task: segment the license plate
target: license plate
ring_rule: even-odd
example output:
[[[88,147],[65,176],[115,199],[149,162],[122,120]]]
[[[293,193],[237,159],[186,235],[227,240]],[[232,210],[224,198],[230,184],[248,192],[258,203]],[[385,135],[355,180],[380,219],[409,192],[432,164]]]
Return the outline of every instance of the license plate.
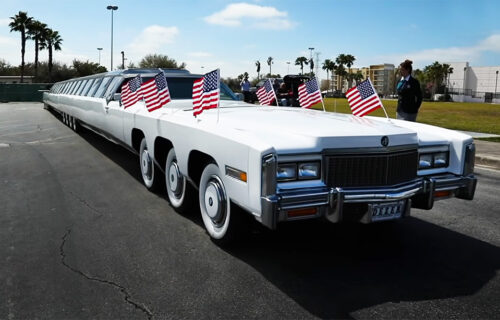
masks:
[[[376,204],[370,204],[371,213],[373,222],[378,221],[388,220],[392,220],[401,218],[405,209],[406,201],[402,200],[402,201],[384,203]]]

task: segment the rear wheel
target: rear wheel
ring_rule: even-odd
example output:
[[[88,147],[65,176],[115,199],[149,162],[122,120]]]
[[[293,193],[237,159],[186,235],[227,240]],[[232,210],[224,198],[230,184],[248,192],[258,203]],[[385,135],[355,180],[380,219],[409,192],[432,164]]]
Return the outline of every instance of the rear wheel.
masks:
[[[147,143],[145,138],[143,138],[140,145],[139,155],[140,165],[141,172],[144,184],[149,190],[154,191],[158,190],[161,185],[161,175],[157,174],[161,171],[159,169],[155,164],[151,155],[148,149]]]
[[[196,194],[194,189],[183,174],[180,172],[174,148],[171,148],[167,156],[165,167],[165,179],[168,198],[173,208],[180,213],[185,213],[193,208],[193,204]]]

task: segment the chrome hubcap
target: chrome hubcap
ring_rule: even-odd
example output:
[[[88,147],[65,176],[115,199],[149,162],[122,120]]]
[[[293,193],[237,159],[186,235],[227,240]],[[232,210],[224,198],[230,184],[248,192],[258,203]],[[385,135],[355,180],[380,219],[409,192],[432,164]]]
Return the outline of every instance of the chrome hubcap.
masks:
[[[207,214],[215,225],[218,226],[223,225],[226,217],[226,196],[221,182],[218,177],[212,177],[210,181],[209,181],[205,190],[205,195],[204,200]]]
[[[146,149],[142,152],[141,159],[141,167],[143,175],[147,177],[149,179],[151,178],[152,162],[149,156],[148,150]]]
[[[170,189],[175,196],[178,197],[182,194],[183,180],[183,178],[176,162],[172,162],[169,168],[168,174],[169,186]]]

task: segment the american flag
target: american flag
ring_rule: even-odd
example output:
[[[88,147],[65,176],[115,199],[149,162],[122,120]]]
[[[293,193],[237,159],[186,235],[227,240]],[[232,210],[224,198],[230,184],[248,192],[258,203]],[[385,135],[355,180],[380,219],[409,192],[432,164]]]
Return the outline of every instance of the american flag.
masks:
[[[141,89],[143,94],[146,107],[150,113],[151,112],[164,106],[171,101],[168,87],[166,79],[164,73],[160,72],[151,79],[143,84]]]
[[[220,88],[219,85],[220,79],[219,68],[206,74],[201,78],[194,81],[193,86],[193,115],[196,116],[200,114],[207,109],[218,108]]]
[[[313,105],[317,103],[322,101],[321,93],[319,89],[318,84],[315,78],[303,84],[299,85],[298,91],[299,97],[299,102],[302,108],[309,108]]]
[[[126,83],[122,85],[121,92],[121,98],[125,109],[133,105],[143,98],[141,90],[141,79],[140,75],[133,78]]]
[[[379,108],[383,107],[381,102],[369,78],[356,86],[350,89],[346,92],[346,96],[352,112],[354,116],[355,115],[361,117]]]
[[[271,104],[276,98],[270,79],[267,79],[264,83],[264,85],[257,90],[256,94],[259,101],[260,105],[271,105]]]

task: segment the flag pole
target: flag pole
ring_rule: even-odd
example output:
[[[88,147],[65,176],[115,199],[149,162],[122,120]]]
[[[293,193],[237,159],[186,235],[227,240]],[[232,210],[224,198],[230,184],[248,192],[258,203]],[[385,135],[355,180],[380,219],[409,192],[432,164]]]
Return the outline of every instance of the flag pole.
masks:
[[[275,90],[274,89],[273,85],[272,85],[270,80],[268,78],[268,80],[271,85],[272,90],[273,88],[273,92],[275,99],[277,107],[279,107],[278,101]]]
[[[323,108],[323,111],[326,112],[325,106],[324,104],[323,97],[321,93],[321,89],[320,91],[320,95]],[[316,84],[318,84],[319,84],[317,76],[316,78],[315,76]],[[319,85],[318,85],[318,89],[319,89]]]
[[[220,69],[217,69],[218,83],[217,81],[218,89],[218,97],[217,114],[217,125],[219,122],[219,118],[220,102]]]
[[[373,85],[370,78],[368,76],[368,80],[370,84],[372,89],[375,93],[376,95],[377,93],[377,98],[379,99],[380,103],[381,106],[389,122],[392,120],[389,118],[385,108],[383,105],[383,104],[379,96],[378,95],[378,94]]]

